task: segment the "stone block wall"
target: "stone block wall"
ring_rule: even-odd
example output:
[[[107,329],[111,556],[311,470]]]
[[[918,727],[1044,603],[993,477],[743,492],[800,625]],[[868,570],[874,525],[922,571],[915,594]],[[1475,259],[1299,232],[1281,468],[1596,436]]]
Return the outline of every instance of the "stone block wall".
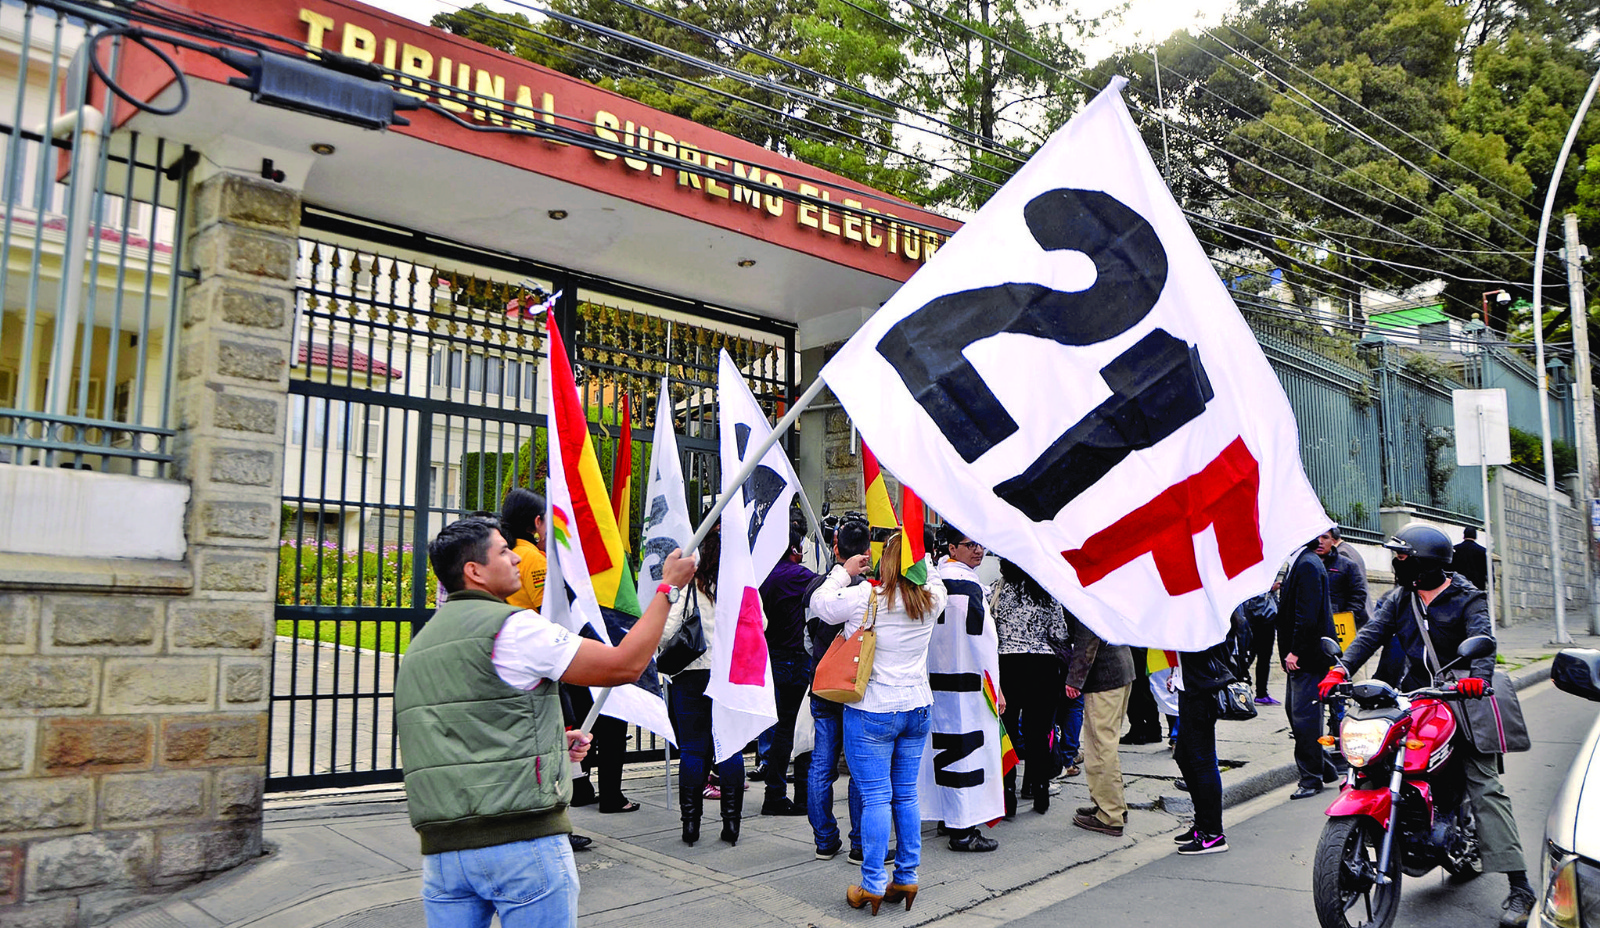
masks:
[[[1555,590],[1550,548],[1550,537],[1544,484],[1501,468],[1496,476],[1500,497],[1499,520],[1494,527],[1501,566],[1495,581],[1504,585],[1499,593],[1502,623],[1547,622],[1553,635],[1555,595],[1563,595],[1568,629],[1584,629],[1590,609],[1590,594],[1584,579],[1588,526],[1583,512],[1564,496],[1556,497],[1563,573],[1562,590]]]
[[[177,476],[191,487],[185,526],[188,558],[182,563],[82,559],[79,576],[105,576],[104,588],[29,586],[12,579],[0,593],[0,926],[91,926],[155,899],[163,892],[259,856],[284,435],[300,204],[298,193],[261,180],[219,173],[195,186],[187,250],[200,277],[188,285],[181,307],[175,404]]]

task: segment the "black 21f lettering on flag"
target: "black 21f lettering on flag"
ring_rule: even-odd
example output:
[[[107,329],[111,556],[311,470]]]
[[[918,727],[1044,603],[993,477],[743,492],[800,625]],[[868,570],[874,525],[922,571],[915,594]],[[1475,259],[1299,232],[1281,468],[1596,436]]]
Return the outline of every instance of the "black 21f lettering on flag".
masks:
[[[1001,333],[1028,334],[1069,346],[1090,346],[1122,334],[1144,319],[1157,303],[1167,279],[1167,256],[1158,234],[1142,216],[1105,192],[1062,188],[1035,196],[1022,211],[1031,235],[1044,251],[1078,250],[1094,261],[1097,277],[1089,290],[1063,293],[1037,283],[1011,283],[951,293],[932,300],[891,327],[876,347],[964,460],[970,463],[1019,430],[1016,422],[963,353],[968,346]],[[996,494],[1034,521],[1048,521],[1132,452],[1151,447],[1202,413],[1214,394],[1195,348],[1157,328],[1100,370],[1113,395],[1064,432],[1020,474],[997,485]]]

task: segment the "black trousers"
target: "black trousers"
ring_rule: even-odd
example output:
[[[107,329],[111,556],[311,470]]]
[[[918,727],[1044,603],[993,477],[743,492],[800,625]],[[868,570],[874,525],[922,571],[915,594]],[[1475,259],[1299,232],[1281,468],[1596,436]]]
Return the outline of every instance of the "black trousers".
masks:
[[[1145,672],[1148,666],[1147,648],[1131,647],[1136,675],[1129,698],[1127,714],[1130,723],[1129,734],[1153,740],[1160,740],[1162,736],[1161,714],[1149,685],[1148,677]]]
[[[1325,671],[1296,670],[1287,672],[1288,679],[1284,704],[1295,742],[1295,754],[1300,786],[1320,789],[1326,779],[1337,776],[1335,767],[1318,740],[1323,734],[1322,709],[1316,686],[1327,675]]]
[[[1222,788],[1216,750],[1215,736],[1218,710],[1214,690],[1181,690],[1178,695],[1180,724],[1174,758],[1184,776],[1195,811],[1195,827],[1206,835],[1222,835]]]
[[[1046,654],[1000,654],[999,659],[1000,678],[1007,704],[1002,719],[1008,732],[1020,734],[1025,760],[1025,783],[1036,788],[1047,783],[1054,771],[1055,764],[1050,744],[1059,703],[1064,698],[1063,683],[1066,668],[1058,657]],[[1006,777],[1007,794],[1011,796],[1015,783],[1015,768]]]
[[[769,652],[774,679],[775,706],[778,717],[767,757],[765,788],[765,801],[774,802],[786,796],[786,780],[790,764],[798,713],[810,681],[809,656],[802,649],[771,648]],[[796,804],[805,805],[809,763],[809,757],[807,767],[795,774]]]
[[[601,714],[597,719],[591,731],[592,739],[590,750],[582,764],[584,771],[598,770],[598,781],[596,785],[599,806],[604,809],[618,809],[628,801],[621,790],[622,771],[627,738],[627,722]],[[580,725],[592,707],[593,699],[587,686],[563,684],[562,688],[568,697],[575,719],[573,726]]]
[[[1257,697],[1269,696],[1268,682],[1270,671],[1276,658],[1274,643],[1276,628],[1275,619],[1251,623],[1251,629],[1255,666],[1255,687]]]

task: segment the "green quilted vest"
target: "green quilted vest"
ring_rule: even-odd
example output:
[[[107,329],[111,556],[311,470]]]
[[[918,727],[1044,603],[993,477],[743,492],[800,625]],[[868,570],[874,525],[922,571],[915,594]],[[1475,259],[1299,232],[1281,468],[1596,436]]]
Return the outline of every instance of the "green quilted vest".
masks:
[[[410,819],[420,836],[423,854],[492,846],[572,831],[566,812],[571,796],[563,719],[557,685],[547,679],[528,692],[502,682],[490,661],[495,638],[507,617],[520,610],[485,593],[466,591],[453,594],[410,643],[397,674],[394,702]]]

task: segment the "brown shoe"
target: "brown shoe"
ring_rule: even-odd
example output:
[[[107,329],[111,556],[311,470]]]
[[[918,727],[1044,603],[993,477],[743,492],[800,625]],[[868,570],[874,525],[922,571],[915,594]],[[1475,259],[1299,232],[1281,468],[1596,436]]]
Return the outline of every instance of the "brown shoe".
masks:
[[[1087,816],[1091,817],[1096,816],[1100,809],[1095,805],[1088,805],[1090,806],[1078,807],[1075,813],[1080,816]]]
[[[1123,826],[1116,826],[1103,823],[1096,817],[1092,815],[1086,815],[1079,813],[1073,820],[1074,825],[1083,829],[1113,837],[1123,837]]]

